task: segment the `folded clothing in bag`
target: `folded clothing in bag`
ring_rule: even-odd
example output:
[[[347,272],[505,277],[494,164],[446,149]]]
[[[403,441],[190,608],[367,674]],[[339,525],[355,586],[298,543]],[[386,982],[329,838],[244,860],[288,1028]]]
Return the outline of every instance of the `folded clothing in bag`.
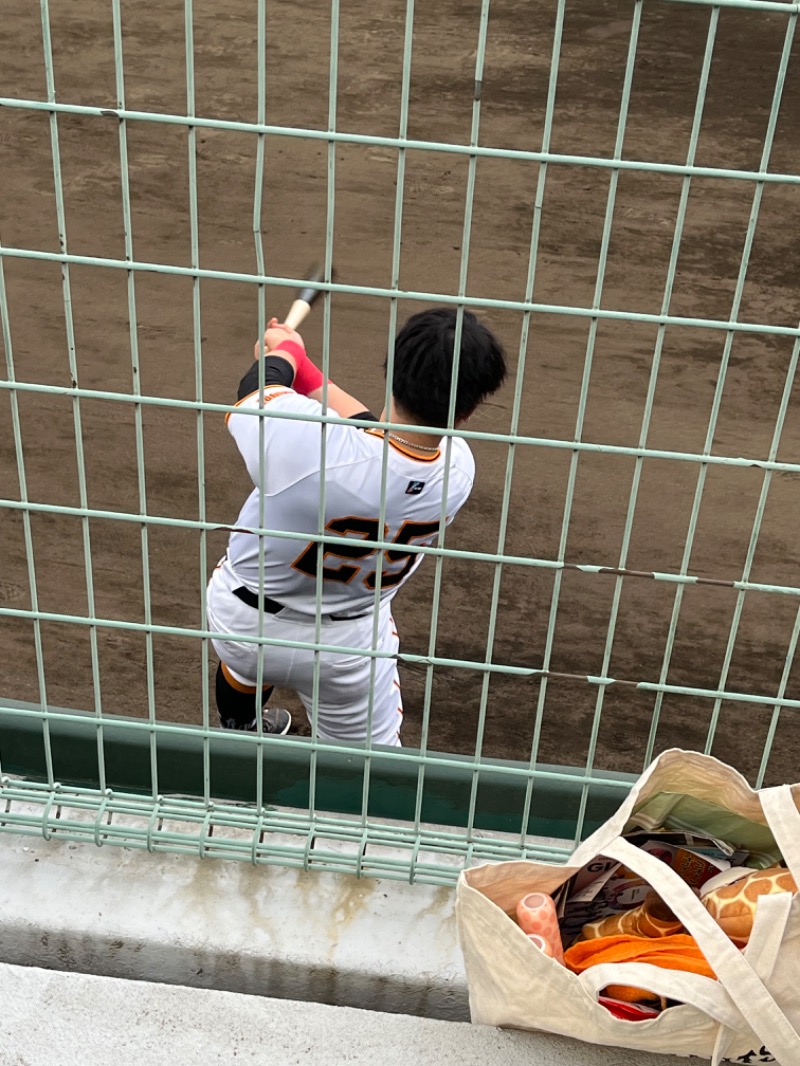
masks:
[[[663,968],[695,973],[715,980],[716,976],[693,937],[685,934],[676,934],[655,939],[628,935],[607,936],[578,942],[564,952],[564,963],[572,972],[580,974],[590,966],[606,963],[647,963]],[[615,999],[633,1002],[654,1000],[660,998],[650,991],[619,985],[609,985],[606,990],[606,995]]]

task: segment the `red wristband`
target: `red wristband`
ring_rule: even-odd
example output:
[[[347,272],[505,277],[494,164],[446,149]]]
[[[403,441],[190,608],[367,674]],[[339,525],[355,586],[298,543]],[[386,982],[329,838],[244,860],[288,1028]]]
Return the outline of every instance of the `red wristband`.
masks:
[[[297,367],[294,380],[293,387],[295,391],[303,395],[307,396],[313,391],[321,387],[323,383],[323,374],[311,360],[304,354],[303,358],[297,360]]]
[[[323,375],[313,362],[309,359],[303,346],[296,342],[288,340],[283,342],[279,346],[272,350],[270,354],[278,354],[282,351],[292,356],[296,363],[296,368],[293,386],[294,390],[303,395],[308,395],[323,384]]]
[[[276,348],[272,349],[268,354],[277,354],[281,351],[286,352],[299,360],[307,358],[305,348],[300,344],[294,341],[287,339],[279,344]]]
[[[294,340],[285,340],[271,351],[270,355],[280,355],[284,352],[292,357],[297,365],[297,370],[294,371],[294,381],[292,388],[305,397],[310,393],[322,386],[322,371],[312,363],[306,354],[303,345]]]

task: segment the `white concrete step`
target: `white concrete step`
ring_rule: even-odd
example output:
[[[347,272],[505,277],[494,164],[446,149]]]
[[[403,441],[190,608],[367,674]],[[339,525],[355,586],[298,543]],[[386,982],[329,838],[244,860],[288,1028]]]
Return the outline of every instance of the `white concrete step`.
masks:
[[[684,1059],[588,1045],[553,1036],[319,1004],[30,968],[0,964],[0,1061],[6,1066],[189,1066],[329,1066],[341,1063],[351,1066],[581,1066],[678,1066]]]

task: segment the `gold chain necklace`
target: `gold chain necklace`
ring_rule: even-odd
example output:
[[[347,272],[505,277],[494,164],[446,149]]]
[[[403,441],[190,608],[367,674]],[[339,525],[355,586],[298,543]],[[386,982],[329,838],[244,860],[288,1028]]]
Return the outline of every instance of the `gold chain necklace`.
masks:
[[[429,453],[434,453],[439,451],[438,445],[433,447],[429,446],[424,446],[412,443],[407,440],[393,431],[389,431],[389,437],[397,442],[405,445],[410,448]]]

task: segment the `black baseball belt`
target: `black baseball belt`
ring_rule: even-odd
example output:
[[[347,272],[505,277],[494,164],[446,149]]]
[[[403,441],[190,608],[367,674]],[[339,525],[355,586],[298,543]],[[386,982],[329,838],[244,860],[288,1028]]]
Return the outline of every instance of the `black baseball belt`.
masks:
[[[264,612],[272,615],[279,614],[286,606],[265,595],[260,596],[243,585],[232,590],[233,594],[243,602],[254,609],[263,608]],[[331,614],[322,616],[333,621],[341,621],[358,619],[373,612],[367,611],[353,616]]]

